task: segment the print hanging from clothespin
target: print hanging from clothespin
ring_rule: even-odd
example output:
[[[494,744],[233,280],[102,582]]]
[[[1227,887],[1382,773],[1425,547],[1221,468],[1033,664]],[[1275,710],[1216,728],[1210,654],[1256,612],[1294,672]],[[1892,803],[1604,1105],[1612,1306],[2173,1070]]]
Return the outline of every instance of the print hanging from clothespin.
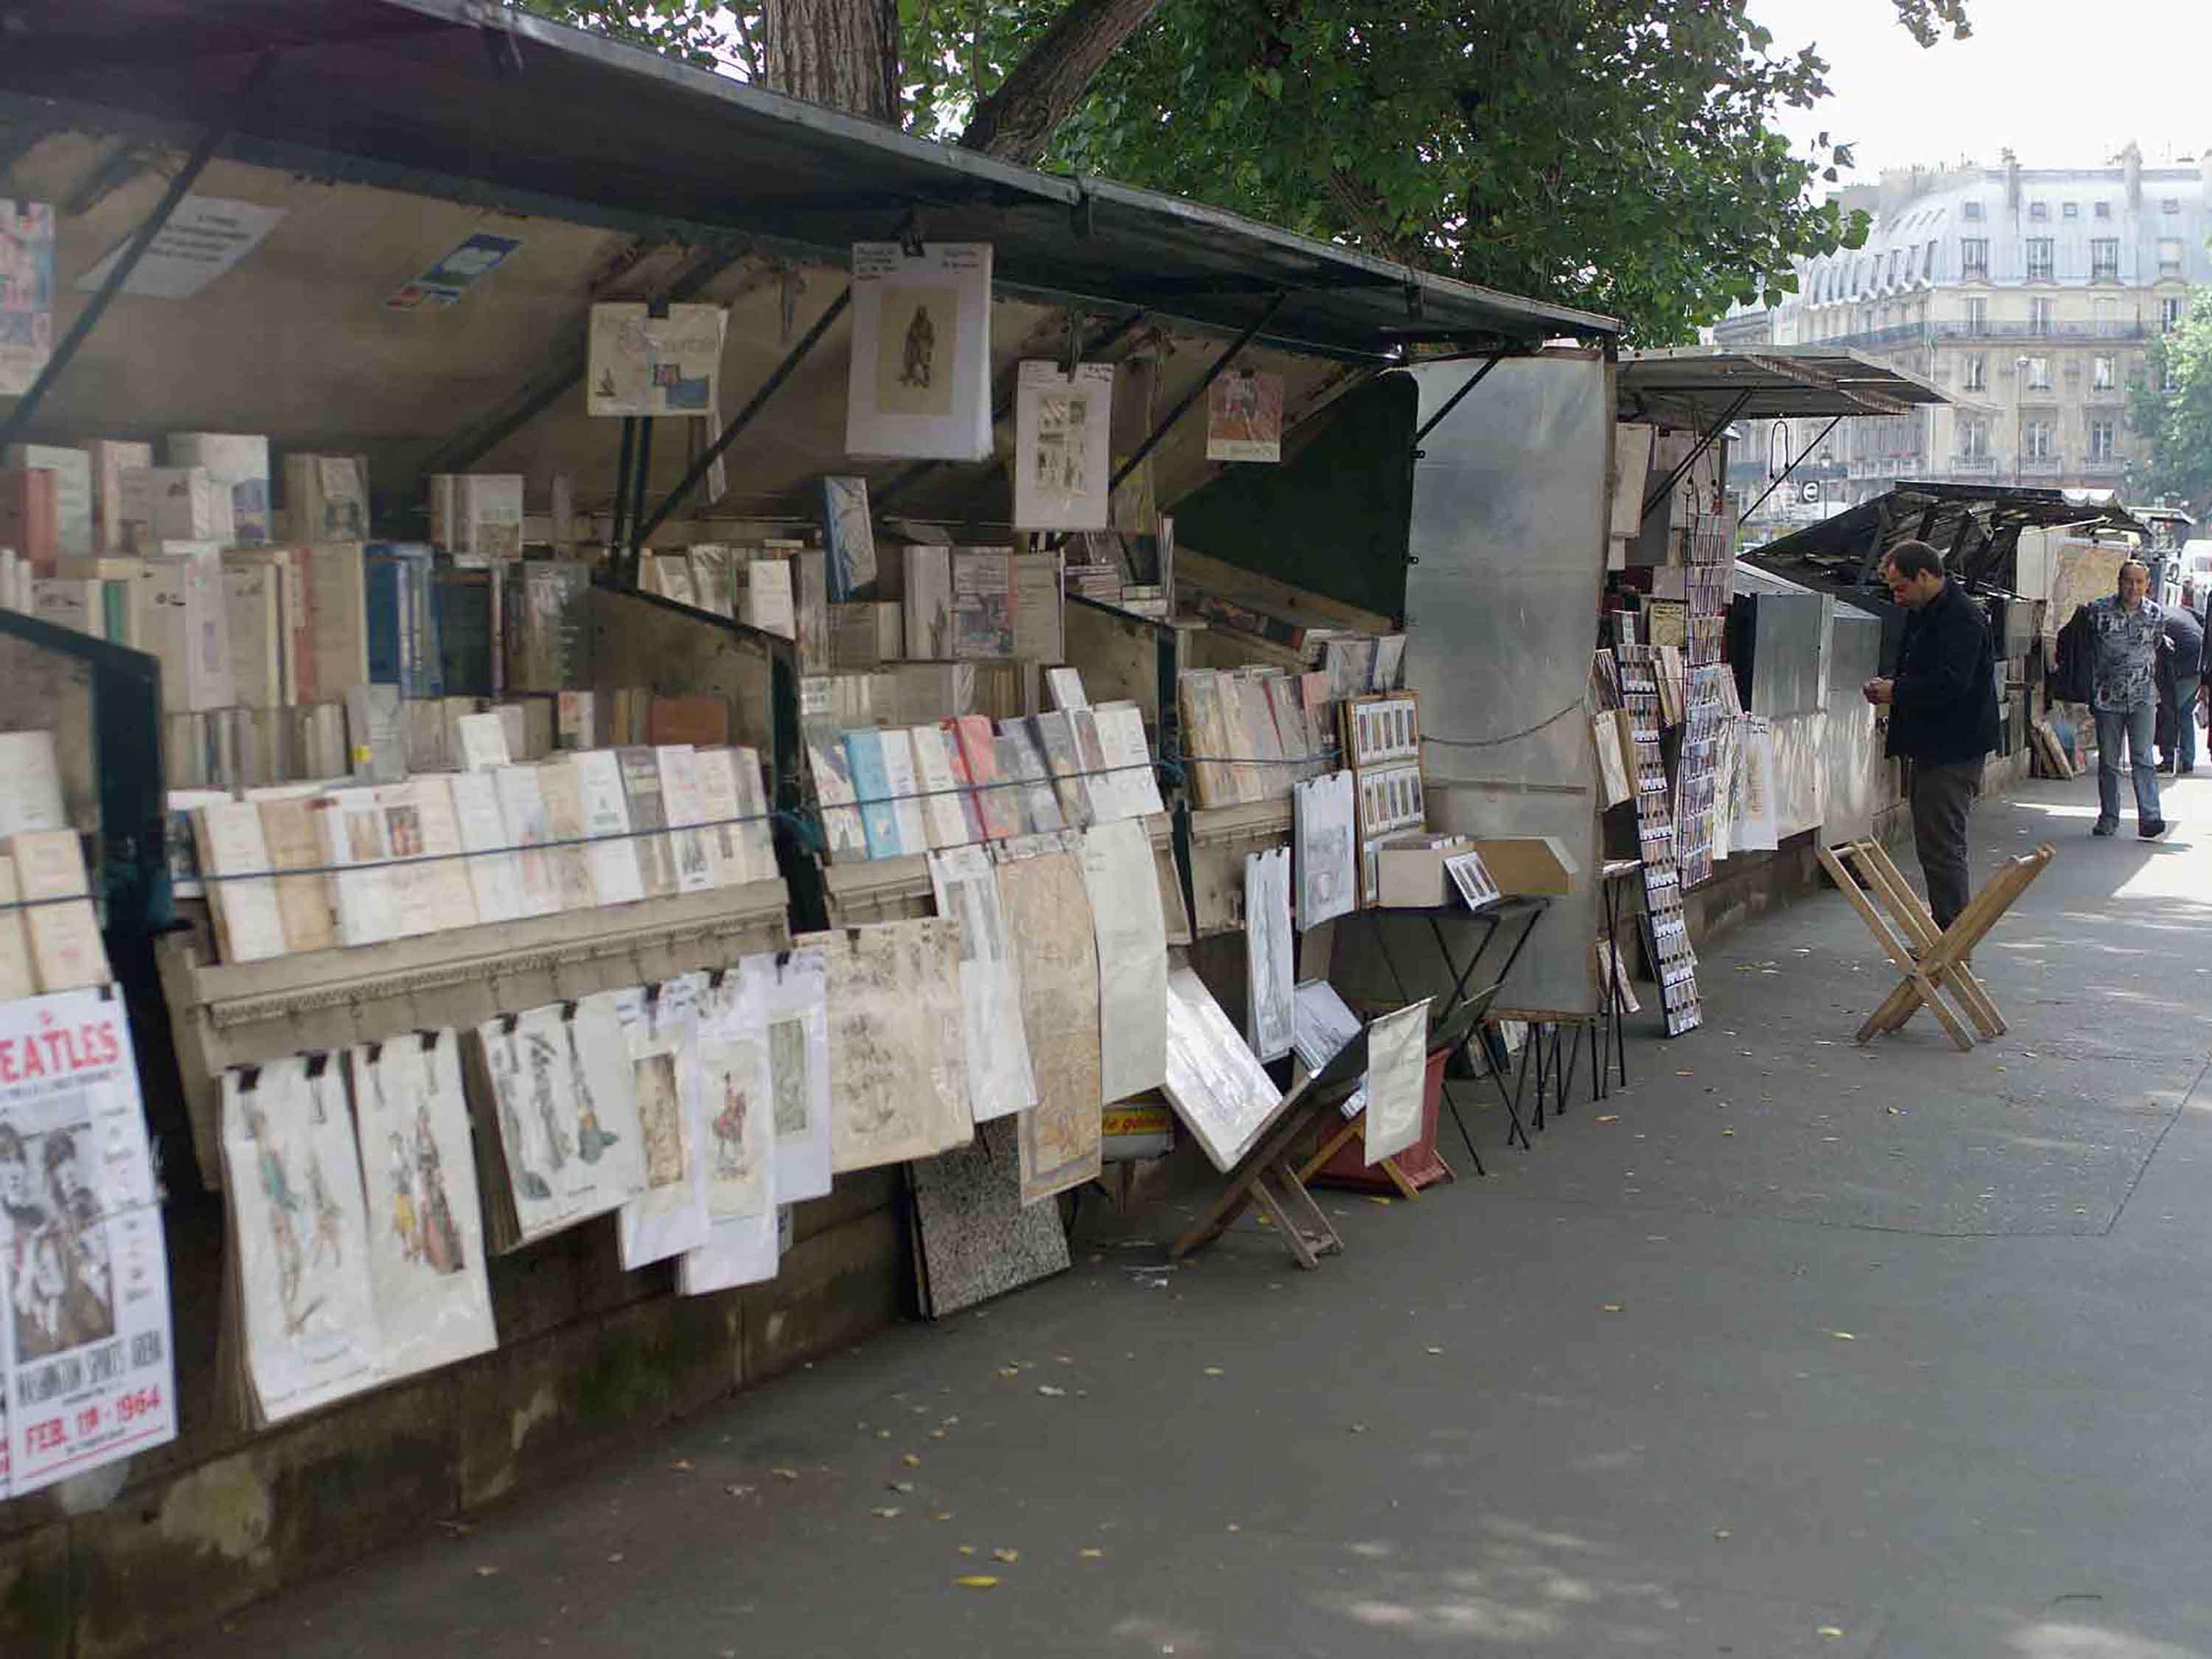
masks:
[[[1110,408],[1115,369],[1109,363],[1079,363],[1069,373],[1050,361],[1024,361],[1019,365],[1015,411],[1016,441],[1013,519],[1016,527],[1025,530],[1104,531],[1109,527]]]
[[[1220,375],[1208,389],[1206,458],[1210,461],[1279,463],[1284,396],[1282,376],[1249,369],[1233,369]]]
[[[919,227],[910,223],[901,241],[855,243],[853,247],[854,314],[846,449],[854,456],[978,461],[992,454],[990,313],[993,250],[985,243],[927,243],[919,240]]]
[[[726,315],[720,305],[670,304],[660,316],[643,302],[605,302],[592,305],[589,331],[587,410],[592,416],[711,416],[715,413],[717,382]]]

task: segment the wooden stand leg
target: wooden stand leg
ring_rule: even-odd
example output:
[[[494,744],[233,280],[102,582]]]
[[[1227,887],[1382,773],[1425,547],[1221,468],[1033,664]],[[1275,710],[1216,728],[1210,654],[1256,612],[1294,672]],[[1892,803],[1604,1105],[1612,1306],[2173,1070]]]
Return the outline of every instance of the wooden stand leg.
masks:
[[[1923,963],[1942,935],[1932,917],[1884,849],[1869,842],[1846,848],[1845,858],[1856,866],[1899,923]],[[2006,1028],[1991,1000],[1963,966],[1955,965],[1929,975],[1938,987],[1950,991],[1985,1040],[2002,1035]]]
[[[1861,1027],[1856,1039],[1863,1042],[1902,1022],[1924,1001],[1961,1051],[1971,1051],[1974,1039],[1942,1000],[1909,947],[1899,939],[1861,888],[1856,876],[1828,848],[1817,848],[1816,854],[1905,980]]]

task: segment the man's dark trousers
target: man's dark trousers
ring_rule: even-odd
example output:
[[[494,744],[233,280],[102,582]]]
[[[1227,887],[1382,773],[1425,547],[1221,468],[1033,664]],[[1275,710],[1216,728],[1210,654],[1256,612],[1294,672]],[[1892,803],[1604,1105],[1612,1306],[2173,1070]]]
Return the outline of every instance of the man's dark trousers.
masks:
[[[1944,763],[1914,763],[1911,797],[1916,844],[1929,892],[1929,908],[1938,928],[1947,928],[1965,907],[1971,895],[1967,836],[1970,811],[1978,796],[1985,757],[1978,757],[1969,760]]]

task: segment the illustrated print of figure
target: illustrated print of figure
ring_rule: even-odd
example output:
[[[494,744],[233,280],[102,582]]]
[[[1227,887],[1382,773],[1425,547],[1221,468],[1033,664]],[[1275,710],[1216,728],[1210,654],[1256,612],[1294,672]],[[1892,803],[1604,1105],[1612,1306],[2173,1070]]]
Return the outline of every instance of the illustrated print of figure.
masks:
[[[709,1124],[715,1140],[714,1170],[718,1178],[740,1179],[747,1173],[744,1144],[749,1102],[733,1075],[724,1074],[721,1107]]]
[[[648,1187],[658,1188],[678,1183],[684,1177],[684,1153],[680,1112],[674,1078],[672,1056],[656,1053],[636,1063],[634,1068],[640,1121],[647,1163]]]
[[[587,1078],[575,1047],[573,1027],[568,1033],[569,1061],[572,1080],[577,1103],[577,1148],[580,1158],[586,1164],[596,1164],[605,1150],[617,1144],[617,1138],[603,1128]]]
[[[515,1104],[519,1081],[510,1046],[501,1045],[489,1048],[495,1095],[500,1115],[501,1133],[516,1188],[521,1197],[541,1201],[551,1197],[550,1183],[526,1163],[529,1144],[522,1117]]]
[[[902,368],[899,379],[901,384],[918,388],[928,388],[933,380],[935,331],[927,304],[917,305],[904,337]]]
[[[794,1018],[774,1023],[769,1029],[775,1128],[779,1139],[805,1134],[809,1122],[809,1099],[805,1024]]]
[[[428,1117],[427,1102],[419,1103],[414,1127],[414,1167],[418,1184],[422,1257],[434,1272],[447,1275],[460,1273],[465,1265],[464,1249],[442,1176],[441,1162]]]
[[[565,1166],[568,1148],[568,1136],[560,1119],[552,1073],[554,1059],[549,1042],[534,1034],[527,1042],[532,1076],[532,1103],[546,1139],[548,1160],[552,1169],[557,1171]]]
[[[404,1260],[419,1261],[423,1250],[420,1218],[413,1189],[413,1172],[402,1137],[396,1132],[389,1135],[391,1162],[390,1177],[392,1192],[392,1230],[400,1243]]]
[[[247,1117],[249,1136],[258,1145],[258,1163],[260,1184],[269,1206],[269,1226],[278,1266],[280,1297],[293,1329],[296,1329],[301,1315],[296,1305],[304,1265],[295,1217],[301,1208],[300,1196],[294,1192],[282,1153],[276,1148],[269,1134],[264,1113],[249,1108]]]
[[[308,1260],[311,1266],[321,1264],[326,1256],[333,1267],[343,1267],[343,1244],[340,1231],[341,1212],[330,1193],[318,1159],[311,1157],[308,1172],[311,1200],[315,1212],[313,1236]]]

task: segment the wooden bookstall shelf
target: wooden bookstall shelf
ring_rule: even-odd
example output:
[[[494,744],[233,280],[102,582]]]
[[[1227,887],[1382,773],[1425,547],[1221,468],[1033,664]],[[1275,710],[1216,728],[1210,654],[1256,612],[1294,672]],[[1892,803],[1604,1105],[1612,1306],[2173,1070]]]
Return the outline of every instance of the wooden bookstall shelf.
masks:
[[[220,1095],[223,1071],[305,1050],[331,1050],[418,1029],[471,1027],[499,1014],[731,964],[744,955],[781,948],[790,939],[785,884],[773,881],[448,931],[369,946],[295,954],[247,963],[210,964],[190,934],[171,934],[158,940],[157,957],[202,1177],[211,1188],[222,1186]]]

